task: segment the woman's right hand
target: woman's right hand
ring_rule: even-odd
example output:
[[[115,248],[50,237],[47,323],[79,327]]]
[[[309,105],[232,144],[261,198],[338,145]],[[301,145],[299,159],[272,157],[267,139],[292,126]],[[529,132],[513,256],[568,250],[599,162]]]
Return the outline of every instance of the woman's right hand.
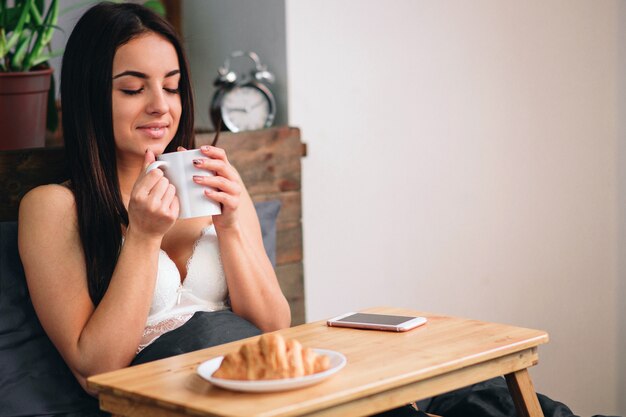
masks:
[[[156,159],[154,153],[147,149],[144,160],[144,167],[132,189],[128,208],[129,218],[129,230],[150,237],[162,238],[165,233],[172,227],[178,217],[179,211],[179,204],[175,188],[164,175],[160,169],[153,169],[146,173],[146,168]]]

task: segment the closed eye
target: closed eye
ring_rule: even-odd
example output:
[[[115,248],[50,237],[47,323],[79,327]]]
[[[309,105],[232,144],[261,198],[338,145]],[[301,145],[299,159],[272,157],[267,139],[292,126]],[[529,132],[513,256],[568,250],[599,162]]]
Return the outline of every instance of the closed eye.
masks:
[[[125,89],[121,89],[122,92],[127,95],[134,95],[138,94],[143,91],[143,88],[139,88],[141,89],[133,90]]]
[[[178,94],[180,91],[180,89],[178,88],[173,89],[169,88],[165,88],[163,89],[169,93],[174,94]]]

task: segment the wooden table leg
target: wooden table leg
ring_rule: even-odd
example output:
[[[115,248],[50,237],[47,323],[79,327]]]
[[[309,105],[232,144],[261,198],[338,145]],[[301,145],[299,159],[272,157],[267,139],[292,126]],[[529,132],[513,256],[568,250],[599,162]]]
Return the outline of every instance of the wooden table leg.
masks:
[[[518,417],[544,417],[543,413],[541,408],[529,374],[527,369],[523,369],[518,371],[505,375],[508,387],[513,399],[517,411]]]

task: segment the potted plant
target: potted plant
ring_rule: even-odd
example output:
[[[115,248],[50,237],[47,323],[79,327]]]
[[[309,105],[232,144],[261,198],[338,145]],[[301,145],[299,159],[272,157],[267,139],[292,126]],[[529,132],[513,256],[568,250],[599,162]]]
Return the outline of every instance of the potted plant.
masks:
[[[0,0],[0,150],[40,147],[45,145],[46,118],[52,71],[47,62],[55,53],[50,52],[49,45],[56,27],[59,10],[59,0],[50,0],[46,8],[46,0],[15,0],[10,8],[7,0]]]

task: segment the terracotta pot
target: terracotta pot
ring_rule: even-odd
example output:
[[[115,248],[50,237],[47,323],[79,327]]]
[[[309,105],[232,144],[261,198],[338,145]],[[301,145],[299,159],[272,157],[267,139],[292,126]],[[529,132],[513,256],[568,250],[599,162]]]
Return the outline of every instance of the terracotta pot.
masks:
[[[50,80],[52,69],[26,72],[6,73],[0,72],[0,150],[7,150],[40,147],[45,147],[45,137],[47,102],[47,97],[50,86]]]

